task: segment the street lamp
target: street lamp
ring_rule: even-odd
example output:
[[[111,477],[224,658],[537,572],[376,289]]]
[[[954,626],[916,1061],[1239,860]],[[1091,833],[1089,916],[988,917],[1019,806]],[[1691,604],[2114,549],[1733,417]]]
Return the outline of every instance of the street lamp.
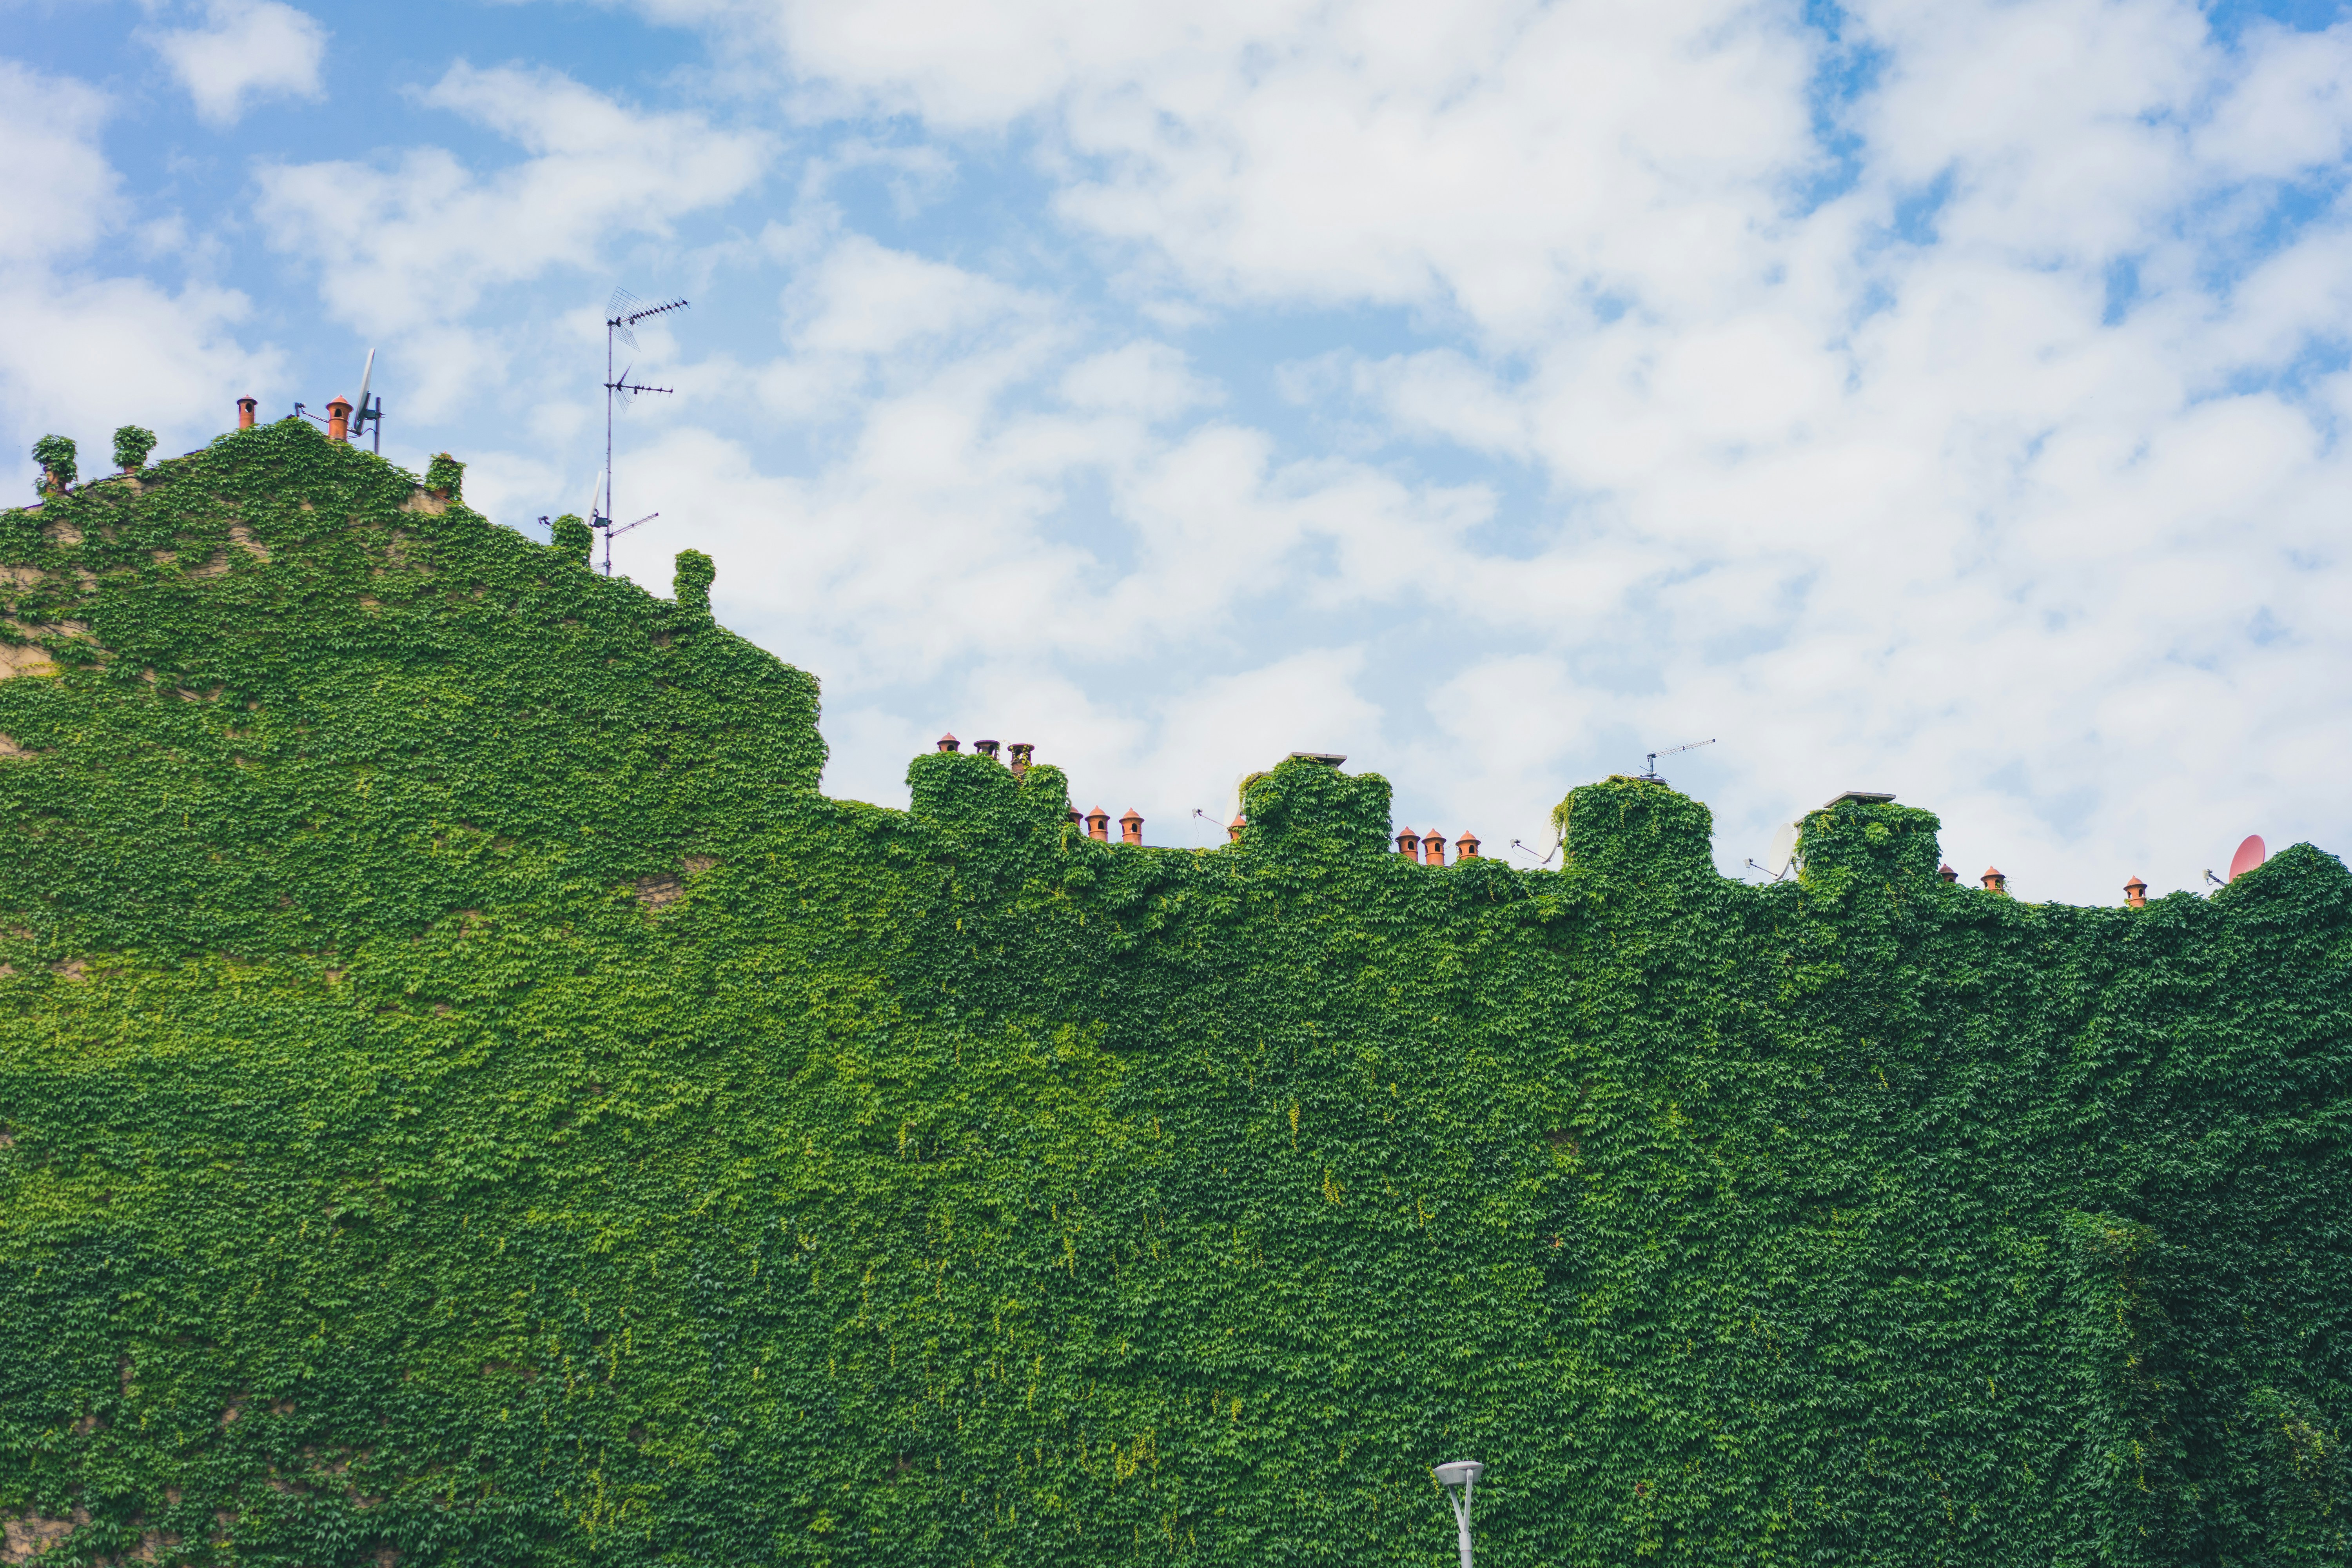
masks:
[[[1472,1568],[1472,1544],[1470,1530],[1471,1497],[1475,1483],[1483,1475],[1486,1466],[1477,1461],[1455,1461],[1434,1466],[1433,1473],[1442,1487],[1445,1488],[1457,1521],[1460,1568]]]

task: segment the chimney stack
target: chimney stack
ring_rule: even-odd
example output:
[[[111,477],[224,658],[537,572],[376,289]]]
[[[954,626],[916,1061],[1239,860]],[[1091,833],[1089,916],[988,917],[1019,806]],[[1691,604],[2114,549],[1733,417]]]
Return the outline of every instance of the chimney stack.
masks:
[[[1237,814],[1228,825],[1229,843],[1239,843],[1246,820],[1244,816]]]
[[[950,732],[941,735],[937,743],[937,751],[941,753],[952,753],[960,752],[960,741]]]
[[[1456,864],[1463,860],[1477,858],[1480,841],[1474,833],[1466,830],[1455,840]]]
[[[1109,817],[1108,814],[1099,805],[1086,816],[1087,831],[1089,837],[1098,841],[1108,842]]]
[[[2146,883],[2136,876],[2125,885],[2127,907],[2141,908],[2146,906]]]
[[[1426,865],[1443,867],[1445,863],[1445,849],[1447,841],[1444,834],[1433,832],[1423,838]]]
[[[1140,846],[1142,842],[1141,831],[1144,819],[1131,807],[1120,818],[1123,843]]]
[[[237,427],[241,430],[254,427],[257,416],[257,400],[249,396],[237,398],[238,420]]]
[[[1958,873],[1946,862],[1940,866],[1937,874],[1940,880],[1947,885],[1956,884]]]
[[[1007,746],[1011,770],[1016,777],[1024,776],[1033,762],[1034,745],[1024,742],[1012,742]]]
[[[2005,875],[1994,868],[1989,867],[1982,875],[1982,886],[1985,890],[1999,893],[2005,893]]]
[[[996,761],[999,742],[992,739],[976,741],[973,744],[975,753],[985,756],[992,761]]]
[[[1401,829],[1395,837],[1400,854],[1409,860],[1419,861],[1420,837],[1409,826]]]
[[[329,440],[335,442],[344,442],[348,436],[348,422],[353,405],[346,398],[339,395],[330,400],[327,405],[328,415],[327,432]]]

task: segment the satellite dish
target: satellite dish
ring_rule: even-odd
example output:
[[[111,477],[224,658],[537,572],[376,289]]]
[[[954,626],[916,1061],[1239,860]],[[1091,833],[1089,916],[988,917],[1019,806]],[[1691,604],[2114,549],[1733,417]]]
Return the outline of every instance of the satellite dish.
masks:
[[[1794,823],[1783,823],[1777,827],[1771,840],[1766,862],[1769,872],[1777,879],[1784,875],[1793,863],[1797,832]]]
[[[2240,876],[2263,864],[2266,859],[2266,847],[2259,835],[2250,835],[2239,846],[2231,861],[2228,877],[2232,882]]]
[[[372,346],[367,354],[358,395],[356,410],[360,426],[363,427],[367,421],[369,410],[369,390],[372,378],[373,363],[377,351]]]

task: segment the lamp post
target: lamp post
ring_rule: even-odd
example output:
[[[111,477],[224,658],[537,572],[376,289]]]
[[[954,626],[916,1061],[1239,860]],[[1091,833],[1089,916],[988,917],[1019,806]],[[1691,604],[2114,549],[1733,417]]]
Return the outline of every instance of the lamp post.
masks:
[[[1486,1467],[1478,1461],[1455,1461],[1434,1466],[1433,1474],[1447,1494],[1457,1521],[1460,1568],[1473,1568],[1470,1524],[1472,1493],[1475,1483],[1483,1475]]]

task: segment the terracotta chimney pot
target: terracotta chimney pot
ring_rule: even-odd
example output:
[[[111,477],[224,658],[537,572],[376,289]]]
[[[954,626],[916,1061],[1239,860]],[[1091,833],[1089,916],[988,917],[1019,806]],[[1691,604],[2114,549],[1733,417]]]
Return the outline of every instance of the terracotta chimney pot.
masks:
[[[1948,885],[1956,884],[1958,874],[1948,862],[1939,867],[1937,876],[1942,882]]]
[[[328,402],[327,407],[329,417],[327,426],[328,439],[336,442],[345,441],[348,437],[348,421],[353,405],[349,400],[339,395]]]
[[[1139,845],[1142,843],[1142,826],[1144,819],[1131,807],[1119,818],[1123,843]]]
[[[1081,825],[1084,819],[1079,810],[1074,806],[1068,808],[1067,820],[1072,825]]]
[[[1098,805],[1085,817],[1088,836],[1096,840],[1108,842],[1110,818],[1106,810]]]
[[[236,402],[239,429],[251,429],[256,423],[257,400],[251,397],[240,397]]]
[[[1989,867],[1982,875],[1982,886],[1985,890],[1995,892],[2005,892],[2005,875],[1996,868]]]
[[[1246,820],[1244,816],[1238,814],[1228,824],[1229,843],[1237,843],[1241,837]]]
[[[1034,753],[1034,744],[1025,742],[1012,742],[1007,746],[1011,769],[1016,776],[1024,775],[1032,763]]]
[[[1445,863],[1445,850],[1447,840],[1442,833],[1433,833],[1424,837],[1423,842],[1426,865],[1443,867]]]
[[[992,761],[996,761],[1000,743],[992,739],[977,741],[972,743],[975,753],[985,756]]]
[[[1465,830],[1455,841],[1456,863],[1462,860],[1477,858],[1480,841],[1474,833]]]
[[[1417,861],[1419,858],[1420,837],[1413,830],[1407,826],[1401,829],[1396,836],[1399,852],[1407,858]]]
[[[941,735],[937,743],[937,751],[942,753],[952,753],[960,751],[960,742],[951,732]]]
[[[2135,908],[2146,907],[2146,883],[2136,876],[2125,885],[2127,907]]]

